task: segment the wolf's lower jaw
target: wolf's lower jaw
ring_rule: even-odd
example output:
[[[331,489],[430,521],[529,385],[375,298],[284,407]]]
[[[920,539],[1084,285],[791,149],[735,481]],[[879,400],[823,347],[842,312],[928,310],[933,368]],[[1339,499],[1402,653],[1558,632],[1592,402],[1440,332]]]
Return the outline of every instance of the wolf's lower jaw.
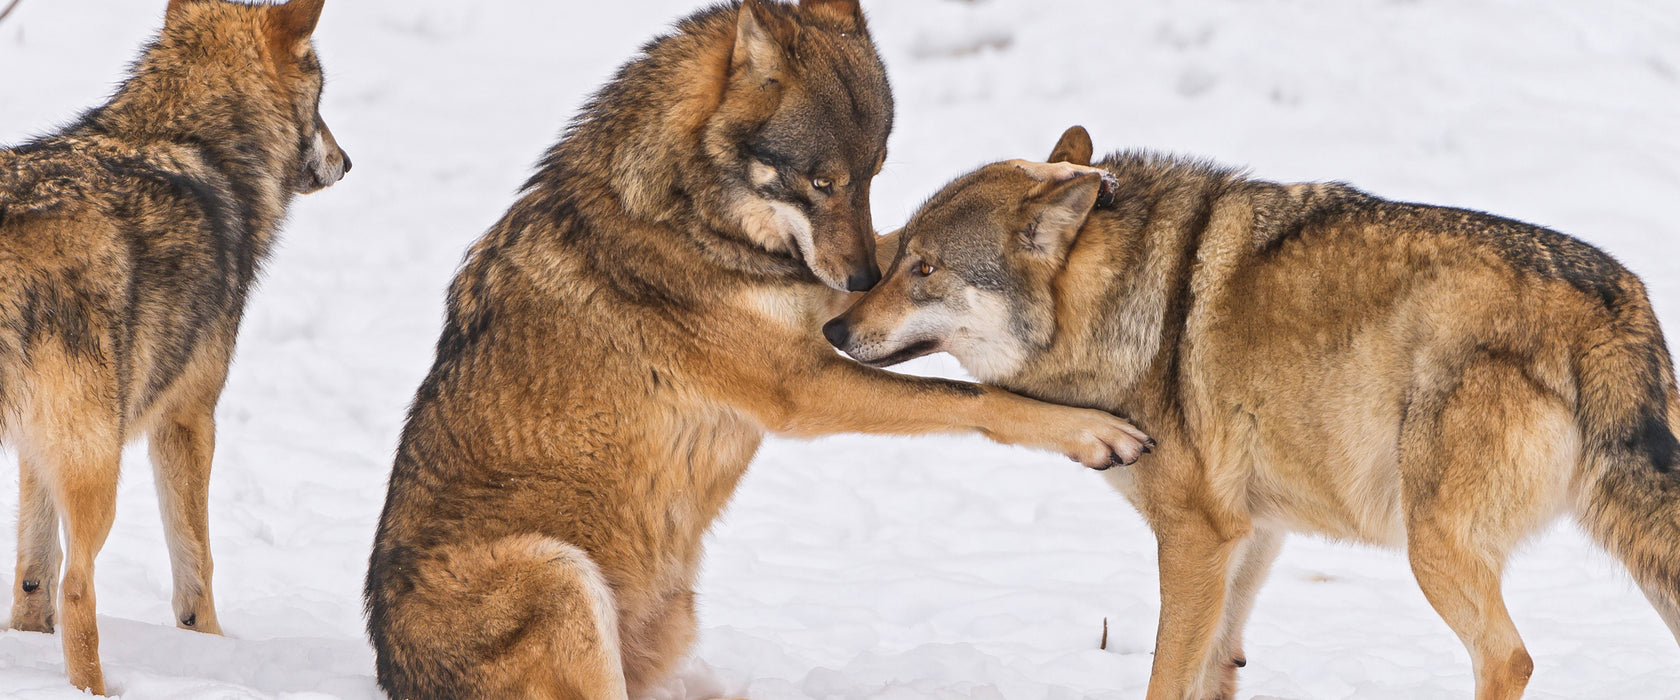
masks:
[[[872,367],[883,368],[895,365],[936,352],[940,349],[938,340],[923,340],[909,345],[895,352],[884,357],[869,360],[859,359],[861,363]]]

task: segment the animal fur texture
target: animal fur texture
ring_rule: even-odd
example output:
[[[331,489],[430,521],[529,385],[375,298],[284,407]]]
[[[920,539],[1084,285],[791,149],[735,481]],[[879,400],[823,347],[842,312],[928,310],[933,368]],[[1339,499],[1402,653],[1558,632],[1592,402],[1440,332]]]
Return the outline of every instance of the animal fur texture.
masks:
[[[1160,442],[1153,459],[1107,477],[1144,515],[1159,539],[1162,604],[1149,698],[1234,698],[1245,619],[1286,532],[1404,548],[1426,597],[1471,652],[1480,700],[1517,699],[1534,669],[1500,596],[1501,572],[1511,550],[1565,513],[1621,560],[1680,640],[1680,474],[1674,430],[1680,415],[1670,357],[1641,281],[1606,253],[1562,233],[1479,212],[1385,200],[1341,184],[1276,184],[1208,163],[1149,153],[1117,153],[1092,166],[1089,135],[1074,126],[1044,162],[995,163],[958,178],[933,197],[893,239],[898,251],[885,280],[824,329],[835,344],[864,363],[882,365],[943,349],[978,378],[1042,400],[1098,408],[1132,418]]]
[[[856,0],[805,0],[797,5],[749,0],[701,10],[649,45],[594,96],[527,184],[521,198],[471,250],[452,287],[434,366],[417,392],[393,467],[365,590],[380,685],[392,698],[625,698],[659,688],[694,642],[694,586],[704,533],[726,504],[766,431],[801,438],[841,432],[893,433],[978,432],[999,441],[1060,451],[1095,467],[1138,458],[1144,436],[1108,413],[1043,404],[989,387],[889,374],[840,358],[817,332],[852,290],[866,289],[879,278],[867,190],[883,161],[892,119],[892,95]]]

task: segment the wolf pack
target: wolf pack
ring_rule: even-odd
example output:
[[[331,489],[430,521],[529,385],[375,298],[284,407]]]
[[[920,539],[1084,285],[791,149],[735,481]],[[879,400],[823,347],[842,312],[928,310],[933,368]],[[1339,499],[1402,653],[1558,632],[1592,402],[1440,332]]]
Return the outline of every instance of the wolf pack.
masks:
[[[1563,233],[1476,211],[1390,201],[1342,184],[1271,183],[1208,161],[1137,150],[1097,157],[1089,133],[1075,125],[1045,151],[962,174],[928,199],[903,227],[879,238],[870,211],[870,183],[885,165],[895,101],[858,0],[733,0],[701,9],[641,49],[586,103],[502,217],[471,247],[448,290],[445,323],[400,437],[363,591],[379,687],[392,698],[636,699],[664,686],[696,641],[695,584],[705,538],[766,435],[965,433],[1063,454],[1097,471],[1143,516],[1159,542],[1160,608],[1148,699],[1234,699],[1246,620],[1286,534],[1305,533],[1403,550],[1426,598],[1469,651],[1478,700],[1520,698],[1535,667],[1501,599],[1501,574],[1512,549],[1567,514],[1619,561],[1680,641],[1680,401],[1670,356],[1642,282],[1605,252]],[[112,525],[123,445],[144,436],[155,468],[179,628],[221,634],[212,594],[208,491],[218,403],[248,295],[296,196],[334,185],[352,166],[319,112],[323,73],[311,40],[325,1],[168,0],[163,27],[110,99],[54,134],[0,150],[0,439],[18,454],[19,505],[11,629],[60,633],[69,684],[104,695],[92,573]],[[952,354],[980,384],[903,375],[881,369],[935,351]]]

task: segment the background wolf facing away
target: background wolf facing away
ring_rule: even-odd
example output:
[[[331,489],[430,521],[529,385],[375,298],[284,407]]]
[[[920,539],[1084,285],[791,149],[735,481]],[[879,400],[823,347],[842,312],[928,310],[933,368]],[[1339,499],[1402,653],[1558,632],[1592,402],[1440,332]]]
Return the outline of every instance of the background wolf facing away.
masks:
[[[174,609],[179,627],[221,633],[212,597],[207,498],[216,409],[249,290],[295,194],[312,192],[337,182],[351,166],[317,112],[323,79],[310,41],[323,1],[296,0],[284,6],[256,7],[214,0],[171,0],[162,31],[109,102],[54,135],[0,152],[0,429],[20,456],[19,547],[10,626],[19,630],[50,631],[60,622],[68,675],[75,686],[104,693],[94,615],[93,563],[112,525],[122,444],[143,435],[149,437],[174,579]],[[69,551],[60,551],[60,525]]]

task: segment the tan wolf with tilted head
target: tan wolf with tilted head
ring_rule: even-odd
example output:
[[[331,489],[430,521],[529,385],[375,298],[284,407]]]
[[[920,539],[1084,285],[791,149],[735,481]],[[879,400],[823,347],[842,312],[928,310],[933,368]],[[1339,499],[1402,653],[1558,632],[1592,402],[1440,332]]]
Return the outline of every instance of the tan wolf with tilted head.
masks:
[[[294,0],[286,5],[254,6],[216,0],[170,0],[163,29],[110,100],[57,133],[0,152],[0,433],[20,453],[19,543],[11,627],[48,632],[61,620],[68,677],[75,686],[103,694],[92,577],[94,560],[112,526],[122,446],[142,434],[149,439],[174,578],[174,612],[182,628],[221,633],[211,594],[211,563],[207,527],[207,486],[214,443],[214,409],[222,389],[248,292],[295,194],[312,192],[337,182],[351,165],[317,112],[323,77],[310,40],[323,0]],[[60,552],[60,526],[69,552]]]
[[[1110,470],[1107,478],[1142,512],[1158,537],[1162,604],[1149,699],[1234,698],[1246,617],[1286,532],[1405,548],[1426,597],[1471,651],[1479,700],[1519,698],[1534,668],[1500,597],[1502,569],[1512,548],[1567,512],[1625,565],[1680,639],[1680,473],[1674,429],[1680,415],[1670,357],[1641,281],[1599,249],[1557,232],[1473,211],[1387,201],[1340,184],[1275,184],[1209,164],[1147,153],[1116,153],[1090,168],[1090,138],[1077,126],[1066,133],[1047,163],[1001,162],[963,176],[934,196],[896,237],[897,256],[884,281],[824,329],[833,343],[864,363],[884,364],[939,350],[948,351],[979,379],[1045,400],[1109,410],[1133,418],[1161,443],[1143,468]]]
[[[659,687],[695,640],[694,584],[704,534],[728,500],[766,432],[805,437],[844,432],[893,433],[978,432],[1000,441],[1060,451],[1093,466],[1137,459],[1144,436],[1108,413],[1049,405],[976,385],[895,375],[850,362],[824,343],[817,329],[843,304],[846,290],[865,290],[878,279],[868,184],[883,163],[892,117],[891,93],[856,0],[805,0],[797,5],[749,0],[702,10],[650,44],[598,93],[544,160],[516,205],[473,247],[452,286],[435,364],[417,393],[396,457],[365,592],[380,684],[394,698],[625,698]]]

